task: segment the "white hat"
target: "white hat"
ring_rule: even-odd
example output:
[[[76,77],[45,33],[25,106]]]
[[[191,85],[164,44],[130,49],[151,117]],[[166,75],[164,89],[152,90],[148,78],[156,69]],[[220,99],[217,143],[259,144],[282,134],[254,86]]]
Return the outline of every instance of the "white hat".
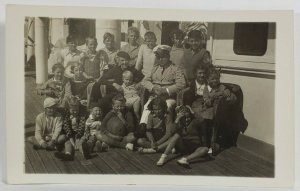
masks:
[[[47,97],[44,101],[44,105],[43,103],[44,108],[48,108],[57,104],[59,102],[55,99],[50,97]]]

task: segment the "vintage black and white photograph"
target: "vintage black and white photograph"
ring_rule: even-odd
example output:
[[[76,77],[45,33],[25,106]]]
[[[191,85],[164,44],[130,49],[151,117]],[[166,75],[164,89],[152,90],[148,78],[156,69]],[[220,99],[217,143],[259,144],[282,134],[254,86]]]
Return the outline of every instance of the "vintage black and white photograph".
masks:
[[[293,109],[292,40],[290,35],[292,18],[289,12],[231,12],[145,9],[11,6],[8,15],[7,42],[12,42],[8,47],[7,81],[11,83],[7,91],[8,171],[9,182],[16,183],[148,184],[243,186],[290,186],[293,181]]]
[[[225,23],[198,21],[197,22],[136,20],[113,20],[93,19],[26,17],[24,22],[25,56],[25,173],[118,174],[191,175],[252,177],[274,177],[274,127],[275,57],[276,23],[260,22],[233,22]]]

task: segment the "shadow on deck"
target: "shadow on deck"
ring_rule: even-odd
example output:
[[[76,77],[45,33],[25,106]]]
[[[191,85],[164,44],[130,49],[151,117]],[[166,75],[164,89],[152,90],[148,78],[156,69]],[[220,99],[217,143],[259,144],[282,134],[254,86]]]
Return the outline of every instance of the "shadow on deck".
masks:
[[[107,152],[99,153],[94,153],[94,157],[89,160],[84,160],[80,152],[75,153],[74,161],[63,162],[54,157],[54,152],[41,150],[35,151],[30,143],[25,142],[25,173],[32,173],[77,174],[148,174],[171,175],[192,175],[215,176],[227,176],[250,177],[274,177],[274,162],[260,157],[245,150],[235,147],[226,150],[221,153],[212,160],[199,160],[191,164],[192,169],[186,169],[176,164],[176,159],[179,155],[170,155],[170,161],[162,167],[158,167],[155,165],[161,154],[145,154],[113,148]],[[44,98],[36,94],[35,87],[35,80],[31,77],[25,77],[25,125],[25,137],[34,135],[34,123],[36,115],[43,110],[42,103]]]

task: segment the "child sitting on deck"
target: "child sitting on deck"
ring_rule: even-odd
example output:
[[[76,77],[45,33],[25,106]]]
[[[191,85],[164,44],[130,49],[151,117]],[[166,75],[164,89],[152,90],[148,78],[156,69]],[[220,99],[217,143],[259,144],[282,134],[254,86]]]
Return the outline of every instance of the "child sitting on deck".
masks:
[[[175,119],[176,132],[172,138],[171,138],[167,147],[157,163],[157,166],[161,166],[165,164],[168,156],[174,149],[179,152],[183,154],[188,154],[188,156],[184,157],[177,161],[178,164],[185,167],[189,167],[189,162],[194,159],[202,157],[206,155],[208,151],[208,147],[202,146],[201,141],[201,129],[203,124],[203,120],[195,119],[192,110],[189,106],[180,106],[176,108],[177,114],[176,121]]]
[[[53,78],[52,78],[45,82],[42,86],[38,87],[37,88],[37,93],[40,95],[45,95],[48,97],[50,97],[58,99],[58,106],[64,109],[67,98],[71,95],[71,88],[70,83],[68,79],[64,77],[64,68],[62,64],[58,63],[57,63],[53,65],[52,70],[53,74],[54,74]]]
[[[60,134],[62,129],[62,118],[60,114],[56,111],[58,102],[57,99],[56,99],[48,97],[44,100],[43,106],[44,108],[44,112],[40,113],[36,118],[35,125],[35,136],[33,137],[29,137],[29,142],[33,143],[33,148],[36,149],[56,150],[61,150],[62,147],[65,141],[65,136]]]
[[[86,116],[86,112],[85,108],[81,105],[78,98],[73,96],[70,96],[68,100],[67,105],[67,109],[68,109],[65,114],[63,120],[63,124],[62,131],[65,136],[66,136],[65,149],[65,153],[58,152],[54,154],[56,157],[65,161],[69,161],[74,159],[74,151],[78,149],[82,151],[81,148],[81,139],[84,133],[85,127]]]
[[[167,102],[159,97],[156,97],[149,103],[148,108],[151,112],[148,118],[148,120],[146,128],[146,137],[144,138],[140,138],[137,140],[137,144],[143,148],[139,148],[139,152],[146,153],[154,153],[163,149],[167,146],[169,139],[174,133],[174,125],[173,120],[171,114],[168,112],[167,107]]]
[[[103,120],[103,122],[101,125],[100,131],[97,132],[97,138],[110,146],[121,148],[124,148],[128,150],[133,150],[133,144],[131,144],[135,141],[134,132],[135,127],[134,118],[131,112],[127,111],[125,105],[126,100],[123,96],[123,95],[118,94],[112,98],[112,110],[107,114]]]
[[[92,153],[97,142],[96,132],[99,131],[101,126],[102,122],[101,122],[103,118],[102,111],[100,107],[100,106],[95,103],[94,104],[90,106],[90,114],[88,118],[85,123],[85,132],[83,137],[82,138],[82,152],[86,160],[90,158],[90,154]],[[99,147],[100,146],[97,146],[97,150]]]

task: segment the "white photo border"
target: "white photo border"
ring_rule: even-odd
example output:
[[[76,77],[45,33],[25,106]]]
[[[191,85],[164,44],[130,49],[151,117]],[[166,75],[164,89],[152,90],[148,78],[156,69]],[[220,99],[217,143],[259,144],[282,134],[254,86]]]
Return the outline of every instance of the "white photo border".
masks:
[[[188,185],[219,186],[282,187],[292,187],[294,184],[294,145],[294,58],[293,41],[294,34],[293,23],[293,11],[221,11],[154,9],[146,9],[85,7],[39,6],[8,5],[6,19],[6,113],[7,147],[7,182],[11,184],[56,183],[90,184],[121,185],[135,184],[142,185]],[[25,17],[84,18],[135,20],[163,20],[190,21],[221,22],[248,22],[253,21],[276,22],[276,52],[275,109],[275,178],[269,178],[221,177],[209,176],[141,175],[83,175],[67,174],[63,175],[51,174],[26,174],[24,168],[24,158],[25,154],[24,137],[24,113],[25,109],[24,74],[24,25]]]

